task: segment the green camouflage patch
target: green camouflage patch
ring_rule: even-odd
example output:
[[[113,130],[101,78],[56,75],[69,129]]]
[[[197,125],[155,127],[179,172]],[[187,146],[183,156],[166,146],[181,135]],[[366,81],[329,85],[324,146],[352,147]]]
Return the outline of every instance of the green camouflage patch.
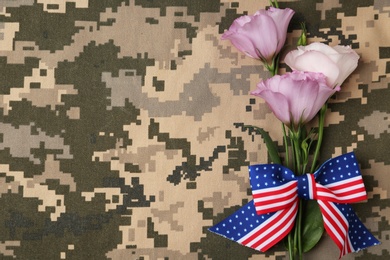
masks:
[[[244,124],[262,126],[280,146],[283,138],[280,125],[263,101],[249,95],[259,81],[270,76],[260,63],[238,52],[229,42],[220,40],[221,35],[239,15],[252,13],[269,5],[269,1],[167,0],[161,1],[139,0],[5,0],[0,3],[0,188],[0,259],[288,259],[281,243],[265,253],[256,252],[208,232],[207,228],[220,221],[251,198],[247,168],[251,164],[268,162],[266,147],[260,136],[242,129]],[[390,173],[390,159],[388,149],[390,142],[390,70],[389,1],[352,1],[286,0],[279,3],[282,8],[288,7],[297,11],[290,25],[286,51],[293,49],[300,34],[300,22],[306,22],[309,42],[350,45],[360,56],[359,66],[343,85],[341,91],[330,102],[327,117],[324,143],[321,155],[322,160],[354,150],[360,163],[369,198],[367,202],[354,204],[357,214],[382,244],[348,256],[342,259],[390,259],[390,181],[386,174]],[[338,259],[338,249],[325,234],[319,245],[306,255],[307,259]],[[284,73],[287,68],[283,63],[279,72]]]

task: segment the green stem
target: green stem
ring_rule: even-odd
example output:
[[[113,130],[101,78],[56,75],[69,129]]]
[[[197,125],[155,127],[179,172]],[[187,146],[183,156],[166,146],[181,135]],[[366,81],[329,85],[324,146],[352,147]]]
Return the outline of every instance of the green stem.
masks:
[[[296,175],[300,175],[305,174],[307,162],[302,156],[308,153],[308,147],[302,144],[306,141],[306,134],[304,130],[300,127],[296,130],[290,130],[291,142],[293,153],[293,160],[295,163],[294,171]],[[297,216],[295,222],[294,229],[289,235],[289,250],[291,260],[302,260],[303,256],[302,233],[303,211],[304,202],[301,198],[298,201],[298,209]],[[293,245],[291,245],[291,238],[292,240]]]
[[[312,165],[310,173],[311,172],[313,174],[317,167],[317,161],[319,154],[321,146],[323,139],[324,127],[325,115],[327,108],[327,103],[325,103],[321,109],[319,115],[318,137],[318,138],[315,151],[314,153]]]
[[[263,65],[264,65],[267,70],[271,73],[271,77],[275,76],[277,74],[279,66],[279,54],[277,54],[277,55],[273,57],[271,65],[268,62],[265,58],[262,58]]]
[[[294,254],[293,249],[294,249],[293,245],[292,236],[292,232],[290,232],[288,236],[288,244],[289,254],[290,260],[293,260],[294,258]]]
[[[298,236],[297,234],[298,244],[298,254],[299,260],[302,260],[303,253],[302,250],[302,241],[301,237],[302,227],[302,219],[303,205],[302,207],[303,202],[300,198],[299,200],[299,204],[298,213],[297,226],[297,230]]]
[[[301,175],[302,174],[301,163],[300,139],[299,136],[300,136],[299,132],[297,133],[293,133],[293,143],[294,147],[293,147],[295,152],[294,155],[296,164],[295,173],[299,175]]]
[[[289,151],[287,141],[287,137],[286,132],[285,125],[286,124],[282,123],[283,137],[284,141],[285,153],[285,165],[287,165],[287,167],[290,167],[289,158]]]
[[[279,6],[277,0],[270,0],[270,4],[272,7],[279,8]]]

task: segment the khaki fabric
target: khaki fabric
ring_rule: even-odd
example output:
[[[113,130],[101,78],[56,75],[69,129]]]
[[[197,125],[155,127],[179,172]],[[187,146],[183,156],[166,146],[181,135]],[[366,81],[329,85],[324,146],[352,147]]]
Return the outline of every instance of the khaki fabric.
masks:
[[[254,125],[264,128],[281,148],[283,139],[280,123],[262,100],[249,95],[259,81],[270,76],[261,63],[242,54],[227,41],[219,40],[222,34],[238,16],[253,13],[270,5],[266,0],[246,0],[234,1],[212,0],[1,0],[0,5],[0,259],[157,259],[288,259],[283,244],[278,245],[264,253],[247,248],[209,232],[207,228],[221,220],[251,199],[247,166],[252,164],[268,162],[266,147],[260,136],[243,129],[243,125]],[[300,33],[300,22],[306,22],[309,42],[349,45],[360,55],[359,65],[330,102],[327,114],[324,144],[321,151],[321,161],[354,150],[360,164],[368,195],[368,202],[354,204],[355,212],[382,244],[344,257],[345,260],[390,259],[390,137],[389,133],[390,119],[390,1],[378,0],[342,1],[305,0],[301,1],[280,1],[280,8],[288,7],[296,11],[289,28],[285,52],[294,48]],[[339,252],[329,237],[325,234],[316,248],[306,255],[304,259],[338,259]],[[286,73],[287,66],[282,63],[280,73]]]

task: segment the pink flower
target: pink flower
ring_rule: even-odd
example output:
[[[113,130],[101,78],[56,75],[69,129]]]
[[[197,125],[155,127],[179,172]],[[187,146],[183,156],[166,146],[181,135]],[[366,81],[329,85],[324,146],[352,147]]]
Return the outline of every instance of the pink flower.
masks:
[[[295,71],[281,75],[277,75],[259,83],[256,90],[251,92],[250,94],[263,98],[267,103],[277,118],[291,128],[291,126],[297,127],[311,120],[317,113],[325,103],[330,96],[338,89],[329,88],[326,83],[326,77],[321,73]]]
[[[356,69],[359,57],[357,53],[348,46],[339,46],[331,47],[322,43],[313,43],[306,46],[299,46],[297,50],[292,51],[287,54],[284,62],[294,70],[304,71],[319,72],[323,73],[327,78],[327,85],[332,88],[336,86],[340,86],[349,75]]]
[[[223,40],[228,39],[237,49],[253,58],[260,59],[264,62],[270,63],[275,56],[279,53],[285,43],[288,25],[294,13],[294,11],[288,8],[282,9],[271,7],[267,10],[259,10],[252,16],[242,16],[236,19],[230,27],[222,36]]]

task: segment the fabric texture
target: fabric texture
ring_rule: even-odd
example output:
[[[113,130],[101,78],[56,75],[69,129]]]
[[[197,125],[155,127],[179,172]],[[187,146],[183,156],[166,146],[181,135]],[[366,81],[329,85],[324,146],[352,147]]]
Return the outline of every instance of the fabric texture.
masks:
[[[248,165],[268,163],[267,150],[261,136],[245,129],[243,125],[254,125],[264,128],[282,149],[283,138],[280,123],[262,99],[250,95],[260,80],[270,78],[269,74],[260,62],[241,53],[228,41],[221,41],[221,36],[236,17],[253,13],[270,5],[268,0],[48,0],[4,0],[0,5],[0,259],[188,259],[288,259],[282,242],[264,253],[248,248],[209,232],[208,228],[230,215],[251,200]],[[368,201],[351,204],[359,219],[382,244],[344,256],[344,260],[373,260],[390,258],[390,133],[390,33],[390,1],[383,0],[338,1],[311,0],[297,1],[279,1],[280,8],[292,8],[295,12],[288,29],[286,48],[282,50],[281,60],[288,51],[295,49],[303,21],[308,31],[308,42],[321,42],[331,45],[350,45],[360,56],[358,67],[343,84],[340,91],[331,98],[326,117],[325,135],[320,157],[322,161],[353,151],[359,163],[368,196]],[[339,249],[325,233],[320,242],[305,258],[319,260],[338,259]],[[279,74],[287,73],[289,67],[281,63]]]

